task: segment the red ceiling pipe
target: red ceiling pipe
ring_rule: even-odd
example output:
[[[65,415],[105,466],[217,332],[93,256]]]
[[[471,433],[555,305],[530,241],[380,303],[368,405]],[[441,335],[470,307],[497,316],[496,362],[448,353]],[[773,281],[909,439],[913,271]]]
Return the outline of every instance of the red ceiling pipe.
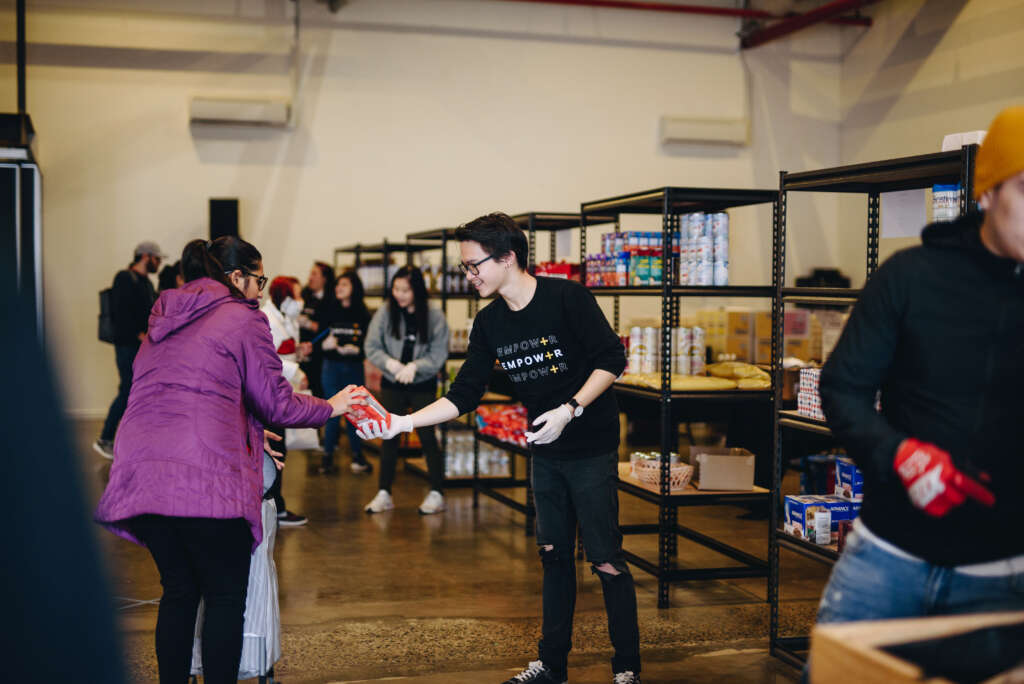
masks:
[[[733,8],[699,5],[685,5],[649,2],[638,0],[511,0],[509,1],[601,8],[639,10],[741,18],[771,20],[783,20],[794,15],[778,15],[762,10]],[[833,17],[828,21],[841,24],[871,26],[871,18],[854,17]]]
[[[822,21],[826,21],[846,12],[856,10],[868,4],[872,4],[879,0],[835,0],[811,11],[785,19],[771,26],[759,29],[742,38],[740,47],[747,49],[761,45]]]

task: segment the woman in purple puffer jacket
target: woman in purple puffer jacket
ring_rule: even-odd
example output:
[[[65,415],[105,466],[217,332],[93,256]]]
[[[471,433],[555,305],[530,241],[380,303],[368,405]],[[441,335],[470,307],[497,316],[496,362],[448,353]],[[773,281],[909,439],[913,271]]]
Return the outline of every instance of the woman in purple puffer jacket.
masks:
[[[283,377],[268,323],[257,304],[265,279],[260,252],[250,244],[235,237],[222,237],[211,243],[195,239],[185,247],[181,263],[186,285],[163,293],[151,310],[148,335],[137,354],[128,406],[117,433],[109,481],[94,518],[117,535],[148,547],[158,567],[164,592],[159,609],[156,644],[161,684],[184,684],[189,676],[197,608],[201,597],[206,602],[201,651],[206,683],[236,682],[239,666],[250,555],[262,539],[261,513],[264,425],[317,427],[363,400],[351,385],[327,400],[297,394]]]

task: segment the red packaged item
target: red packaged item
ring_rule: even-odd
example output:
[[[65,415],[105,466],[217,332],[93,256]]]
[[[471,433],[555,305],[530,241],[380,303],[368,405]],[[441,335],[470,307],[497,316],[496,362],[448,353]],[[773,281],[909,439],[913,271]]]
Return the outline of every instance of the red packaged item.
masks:
[[[364,386],[359,386],[356,390],[365,393],[366,405],[353,405],[345,415],[346,419],[359,429],[365,423],[372,420],[380,422],[385,427],[390,427],[390,414],[369,392]]]

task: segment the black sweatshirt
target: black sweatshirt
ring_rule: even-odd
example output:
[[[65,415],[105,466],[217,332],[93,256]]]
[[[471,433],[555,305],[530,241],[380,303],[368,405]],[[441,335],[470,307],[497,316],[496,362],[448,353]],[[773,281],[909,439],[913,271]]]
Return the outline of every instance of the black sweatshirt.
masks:
[[[329,327],[332,335],[336,338],[339,348],[348,344],[353,344],[360,348],[357,355],[346,355],[339,353],[337,349],[323,351],[323,358],[338,361],[362,362],[365,357],[364,350],[365,338],[370,319],[370,313],[364,308],[358,311],[352,307],[344,308],[337,299],[333,297],[317,308],[313,309],[320,332]]]
[[[979,563],[1024,554],[1024,498],[1020,493],[1024,475],[1024,265],[995,256],[984,247],[979,237],[980,215],[971,215],[950,223],[933,224],[923,231],[923,245],[893,254],[867,283],[837,346],[822,372],[820,392],[830,428],[865,474],[865,494],[861,518],[873,532],[907,552],[941,566]],[[899,442],[912,436],[948,451],[957,467],[966,471],[983,470],[990,474],[997,505],[991,510],[971,500],[936,519],[913,507],[892,465]],[[874,412],[874,398],[880,388],[882,413]]]
[[[476,408],[486,388],[496,358],[507,372],[528,412],[531,431],[539,431],[543,426],[533,426],[531,422],[543,413],[568,401],[584,384],[595,369],[603,369],[617,376],[625,369],[624,348],[590,292],[577,282],[539,276],[535,294],[527,306],[519,311],[511,311],[502,297],[497,297],[476,315],[470,337],[467,358],[446,396],[463,414]],[[583,415],[570,421],[558,439],[548,445],[533,445],[534,454],[561,458],[575,458],[616,451],[619,443],[618,409],[613,390],[609,388],[584,410]]]
[[[148,320],[152,306],[156,299],[156,294],[150,278],[128,269],[117,272],[111,290],[112,317],[115,344],[128,346],[141,344],[137,336],[148,331]]]

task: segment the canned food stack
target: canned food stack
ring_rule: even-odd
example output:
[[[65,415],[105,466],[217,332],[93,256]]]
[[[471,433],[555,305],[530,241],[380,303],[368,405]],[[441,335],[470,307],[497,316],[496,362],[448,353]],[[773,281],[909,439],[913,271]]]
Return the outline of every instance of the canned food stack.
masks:
[[[729,215],[723,212],[708,214],[698,212],[683,215],[680,221],[683,231],[683,243],[680,250],[679,285],[695,286],[721,286],[728,285],[729,258]]]
[[[825,417],[822,409],[819,391],[819,385],[821,368],[803,368],[800,372],[797,400],[799,414],[816,420],[824,421]]]
[[[691,330],[690,369],[690,375],[704,375],[706,370],[706,331],[701,327],[694,326]]]
[[[704,329],[699,327],[674,327],[671,332],[670,353],[671,373],[679,375],[702,375],[705,371],[705,353],[706,335]],[[633,326],[628,337],[623,337],[623,343],[627,351],[628,370],[632,373],[657,373],[661,371],[661,328]]]
[[[590,254],[585,257],[587,274],[584,283],[589,287],[617,287],[662,285],[664,267],[662,256],[662,232],[630,231],[629,232],[602,234],[602,251],[598,254]],[[681,240],[680,234],[676,233],[673,238],[672,254],[679,255]]]

